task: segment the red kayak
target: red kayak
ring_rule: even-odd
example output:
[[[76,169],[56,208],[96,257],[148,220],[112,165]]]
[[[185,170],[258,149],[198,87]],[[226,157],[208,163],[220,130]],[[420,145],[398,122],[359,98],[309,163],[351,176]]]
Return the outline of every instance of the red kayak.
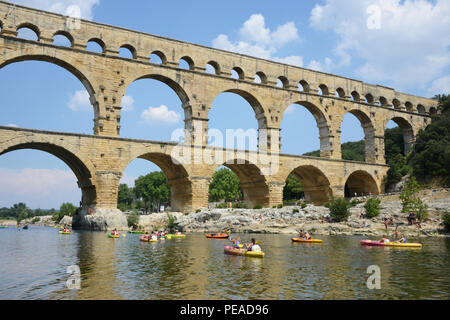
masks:
[[[400,247],[413,248],[422,247],[422,244],[418,243],[407,243],[389,242],[385,243],[377,241],[365,240],[361,240],[361,245],[370,246],[376,246],[395,247]]]
[[[217,233],[219,234],[208,234],[204,235],[206,236],[206,238],[212,239],[210,238],[215,239],[228,239],[230,235],[222,233]]]

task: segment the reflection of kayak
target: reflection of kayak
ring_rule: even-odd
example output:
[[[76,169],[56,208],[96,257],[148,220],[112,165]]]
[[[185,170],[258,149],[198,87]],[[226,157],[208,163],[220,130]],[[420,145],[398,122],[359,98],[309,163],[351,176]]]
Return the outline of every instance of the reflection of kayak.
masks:
[[[418,243],[402,243],[392,242],[384,243],[377,241],[365,240],[361,240],[361,245],[372,246],[377,246],[394,247],[415,248],[422,247],[422,244]]]
[[[0,229],[4,229],[8,228],[8,226],[0,226]]]
[[[181,234],[182,235],[172,234],[167,234],[166,237],[167,239],[178,238],[185,238],[186,236],[187,235]]]
[[[121,236],[119,234],[115,235],[111,234],[113,233],[108,233],[108,237],[111,238],[118,238]]]
[[[292,242],[310,243],[322,243],[323,241],[319,239],[312,239],[308,240],[300,238],[291,238]]]
[[[129,231],[129,233],[134,234],[146,234],[149,232],[141,231]]]
[[[210,238],[221,239],[228,239],[230,235],[222,233],[217,233],[219,234],[208,234],[204,235],[206,236],[206,238],[212,239]]]
[[[70,234],[70,230],[69,232],[59,231],[59,234],[63,234],[68,235]]]
[[[224,246],[224,252],[227,254],[234,255],[245,256],[254,257],[263,258],[265,254],[261,251],[247,251],[247,249],[238,249],[231,246]]]

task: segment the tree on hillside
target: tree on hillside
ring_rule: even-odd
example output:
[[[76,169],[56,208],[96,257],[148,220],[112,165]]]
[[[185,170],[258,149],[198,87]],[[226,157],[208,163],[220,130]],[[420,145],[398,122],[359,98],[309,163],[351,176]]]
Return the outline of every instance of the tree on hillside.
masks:
[[[353,142],[347,142],[343,144],[341,148],[342,158],[344,160],[361,161],[365,161],[365,143],[364,139],[359,141]]]
[[[209,195],[210,201],[217,202],[223,200],[227,201],[231,201],[238,200],[242,198],[242,193],[240,187],[240,182],[238,178],[234,172],[227,168],[221,168],[215,172],[212,178],[209,189]]]
[[[434,117],[431,123],[425,129],[420,131],[417,137],[411,157],[410,161],[412,165],[414,175],[421,180],[428,181],[434,179],[441,180],[445,185],[450,186],[450,95],[441,95],[439,99],[442,114]]]
[[[148,209],[156,208],[158,211],[162,204],[169,205],[170,197],[170,187],[167,180],[166,176],[163,172],[157,171],[159,172],[152,172],[135,180],[135,185],[134,192],[137,198],[144,200],[145,208]]]

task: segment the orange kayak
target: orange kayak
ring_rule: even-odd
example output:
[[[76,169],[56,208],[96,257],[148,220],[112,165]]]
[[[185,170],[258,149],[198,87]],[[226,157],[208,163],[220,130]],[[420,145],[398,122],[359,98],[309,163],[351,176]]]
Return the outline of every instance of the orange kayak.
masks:
[[[300,238],[291,238],[292,242],[310,243],[322,243],[323,241],[319,239],[312,239],[308,240]]]
[[[205,235],[207,239],[208,238],[223,239],[228,239],[230,235],[222,233],[217,233],[219,234],[207,234]]]

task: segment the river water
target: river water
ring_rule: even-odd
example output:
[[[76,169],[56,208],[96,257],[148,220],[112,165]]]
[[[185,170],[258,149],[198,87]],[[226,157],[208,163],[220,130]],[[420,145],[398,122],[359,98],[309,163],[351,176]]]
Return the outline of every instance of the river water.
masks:
[[[31,226],[29,230],[18,231],[14,228],[0,229],[0,299],[157,299],[162,300],[185,299],[205,300],[210,299],[270,299],[274,300],[321,299],[450,299],[450,238],[407,239],[423,243],[423,249],[406,249],[375,247],[361,247],[359,236],[321,236],[323,244],[309,244],[291,243],[289,235],[259,235],[241,234],[241,239],[248,243],[252,236],[261,241],[265,259],[225,255],[222,247],[230,243],[225,240],[207,240],[203,234],[188,234],[186,238],[155,243],[139,242],[139,235],[129,234],[119,239],[111,239],[103,232],[73,231],[71,235],[59,235],[56,228]],[[367,280],[370,275],[366,269],[371,265],[377,265],[380,269],[381,289],[367,289]],[[66,269],[74,264],[80,268],[81,289],[69,289],[66,283],[71,275]]]

